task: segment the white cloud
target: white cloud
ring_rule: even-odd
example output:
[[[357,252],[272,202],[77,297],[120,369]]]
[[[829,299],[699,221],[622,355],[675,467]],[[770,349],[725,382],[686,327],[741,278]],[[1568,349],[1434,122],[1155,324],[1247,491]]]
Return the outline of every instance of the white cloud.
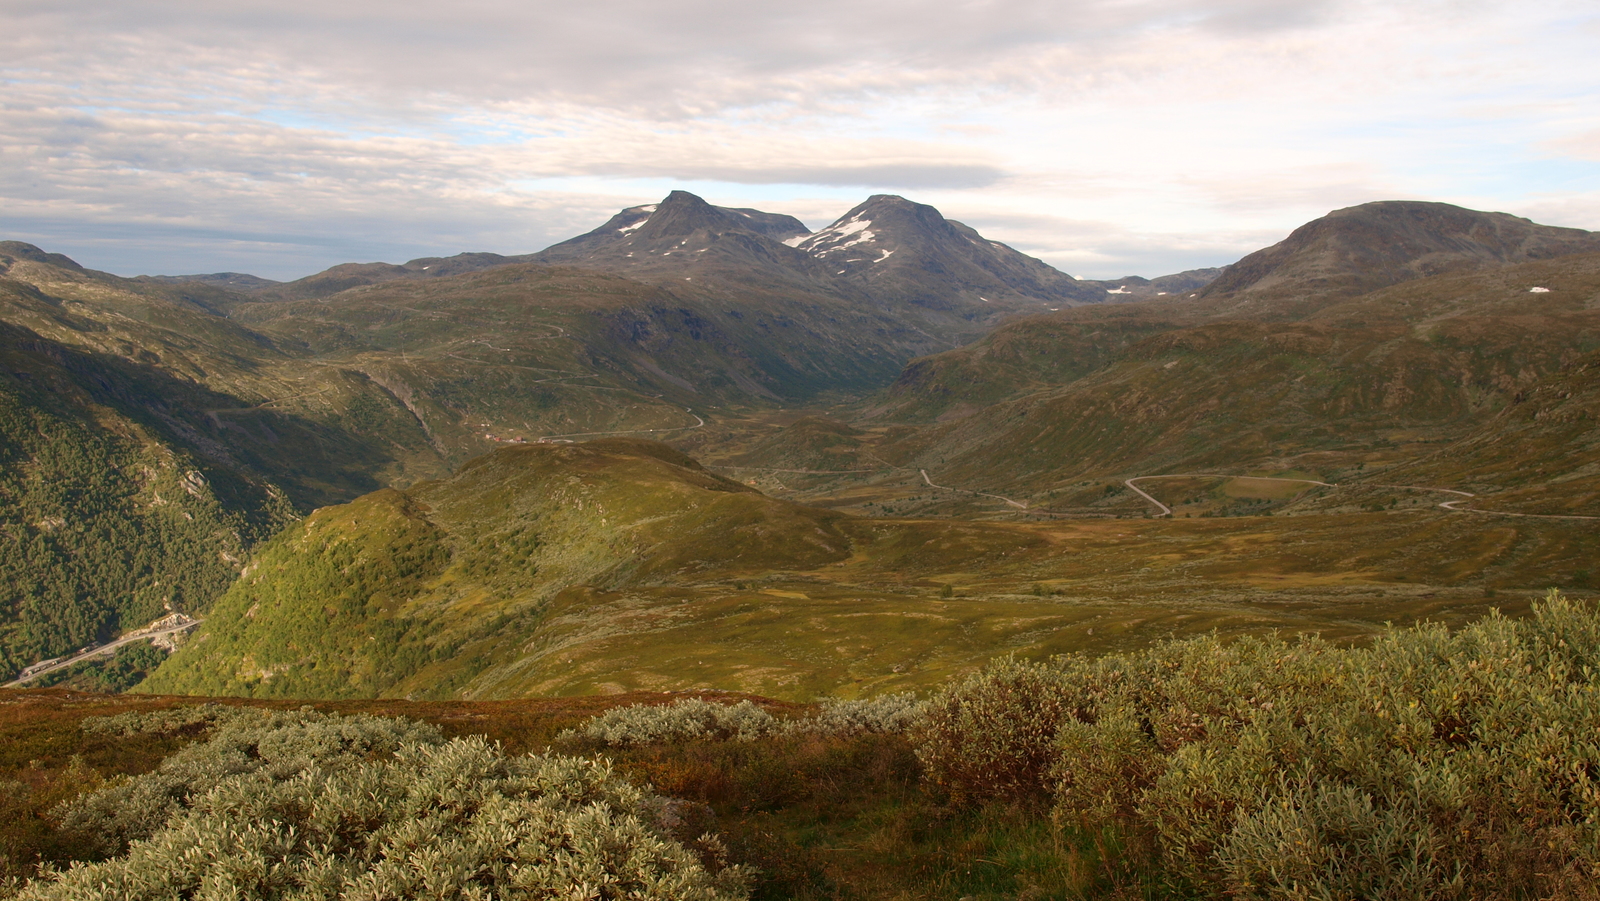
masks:
[[[1402,6],[1373,0],[995,0],[949,4],[824,0],[779,6],[730,0],[458,3],[148,0],[15,0],[0,8],[0,229],[10,236],[40,235],[103,260],[186,260],[189,272],[243,259],[270,260],[281,277],[344,260],[480,249],[518,253],[590,228],[616,207],[653,199],[678,182],[693,185],[719,203],[762,206],[824,224],[871,191],[905,192],[1020,248],[1090,277],[1157,273],[1230,260],[1333,208],[1376,199],[1415,196],[1560,216],[1561,224],[1600,227],[1600,119],[1592,108],[1600,73],[1571,61],[1597,56],[1597,16],[1586,3],[1431,0]]]

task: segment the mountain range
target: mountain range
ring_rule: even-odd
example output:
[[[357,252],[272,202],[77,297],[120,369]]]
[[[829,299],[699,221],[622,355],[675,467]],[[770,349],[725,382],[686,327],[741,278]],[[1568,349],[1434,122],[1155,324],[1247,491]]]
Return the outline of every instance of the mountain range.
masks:
[[[865,684],[923,684],[1007,647],[1076,648],[1148,636],[1144,628],[1089,638],[1081,617],[1017,592],[1099,594],[1078,570],[1045,562],[1065,533],[971,519],[1073,521],[1085,541],[1151,509],[1124,480],[1198,473],[1307,479],[1341,487],[1254,499],[1244,482],[1175,482],[1177,516],[1269,511],[1301,530],[1390,535],[1400,520],[1371,518],[1383,503],[1421,512],[1432,505],[1390,497],[1399,482],[1464,490],[1501,513],[1600,515],[1600,434],[1593,428],[1600,344],[1600,235],[1439,204],[1393,200],[1336,211],[1228,267],[1146,279],[1079,281],[908,199],[877,194],[815,233],[790,216],[720,207],[678,190],[656,204],[625,209],[593,231],[525,256],[482,253],[341,266],[286,284],[237,273],[122,279],[19,242],[0,243],[0,523],[0,670],[13,671],[177,609],[213,612],[201,638],[149,683],[164,689],[289,695],[332,691],[497,694],[670,684],[675,673],[783,693],[826,691],[842,671]],[[764,603],[786,631],[802,620],[835,635],[853,597],[889,619],[956,588],[1046,627],[1001,629],[980,642],[931,625],[917,655],[822,653],[759,628]],[[1497,578],[1573,582],[1593,544],[1577,522],[1495,520],[1522,537],[1494,563]],[[673,605],[690,596],[706,598],[681,614],[704,630],[738,622],[766,652],[712,642],[710,663],[660,658]],[[1256,608],[1250,615],[1186,618],[1184,628],[1297,628],[1304,623]],[[1440,511],[1436,541],[1473,560],[1474,533],[1460,516]],[[1431,575],[1443,591],[1486,584],[1482,569]],[[983,621],[982,604],[953,599],[942,614],[953,624]],[[1231,542],[1172,522],[1160,541]],[[1382,583],[1409,563],[1362,563]],[[1351,561],[1329,557],[1305,571],[1328,574]],[[306,631],[335,620],[351,628],[317,637]],[[625,433],[633,443],[567,446]],[[1411,595],[1372,610],[1409,609]]]

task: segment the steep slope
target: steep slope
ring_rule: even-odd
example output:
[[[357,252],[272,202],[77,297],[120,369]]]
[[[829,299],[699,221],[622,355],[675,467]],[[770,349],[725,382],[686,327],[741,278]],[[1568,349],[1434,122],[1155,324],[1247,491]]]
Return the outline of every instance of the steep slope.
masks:
[[[400,454],[429,446],[411,416],[362,375],[307,363],[265,337],[194,302],[194,284],[150,284],[86,270],[68,258],[10,242],[0,250],[0,532],[0,676],[147,622],[169,609],[201,612],[232,580],[251,546],[310,507],[372,491]],[[295,398],[318,400],[295,409]]]
[[[119,373],[92,388],[97,401],[126,416],[156,424],[183,447],[220,465],[276,483],[302,508],[354,497],[380,485],[375,476],[399,457],[433,454],[425,434],[402,404],[362,373],[307,360],[299,348],[281,343],[239,321],[194,303],[187,286],[142,283],[84,269],[66,258],[42,261],[36,247],[31,255],[0,253],[0,319],[35,336],[58,349],[44,352],[46,357],[85,359]]]
[[[1254,253],[1225,268],[1222,274],[1199,292],[1202,300],[1230,296],[1238,310],[1268,315],[1302,314],[1308,311],[1305,298],[1357,296],[1411,279],[1600,250],[1600,235],[1578,229],[1545,226],[1503,213],[1473,211],[1442,203],[1388,200],[1338,210],[1296,229],[1284,241]]]
[[[814,567],[846,558],[850,542],[838,531],[840,516],[773,500],[737,483],[707,473],[690,459],[662,445],[621,438],[576,445],[506,448],[468,463],[454,477],[400,492],[389,488],[342,507],[322,509],[268,546],[217,608],[198,640],[172,657],[141,691],[301,697],[369,696],[424,691],[434,694],[479,682],[511,679],[515,672],[482,673],[491,661],[482,655],[521,651],[505,664],[515,667],[551,610],[583,599],[562,594],[580,584],[595,592],[668,583],[738,567]]]
[[[74,349],[0,322],[0,636],[0,680],[28,665],[106,639],[120,630],[144,625],[169,610],[203,611],[235,576],[251,545],[294,517],[284,492],[251,467],[217,452],[194,426],[198,411],[185,405],[223,399],[146,367]]]

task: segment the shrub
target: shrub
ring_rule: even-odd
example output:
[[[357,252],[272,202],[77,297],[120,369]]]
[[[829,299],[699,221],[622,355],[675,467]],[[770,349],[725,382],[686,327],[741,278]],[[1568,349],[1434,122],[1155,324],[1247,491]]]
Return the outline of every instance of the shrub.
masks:
[[[1053,795],[1058,821],[1125,837],[1129,848],[1153,848],[1171,877],[1243,898],[1586,897],[1600,866],[1600,615],[1553,593],[1524,621],[1491,615],[1454,634],[1433,624],[1389,631],[1367,648],[1339,649],[1315,639],[1246,638],[1226,644],[1213,637],[1164,644],[1143,652],[1095,660],[1067,657],[1047,666],[1004,661],[931,701],[917,749],[930,778],[962,801]]]
[[[794,735],[805,734],[845,736],[871,733],[892,734],[908,732],[918,721],[923,707],[912,692],[864,700],[824,700],[815,716],[789,720],[778,719],[748,700],[729,705],[697,699],[680,699],[669,705],[640,704],[614,708],[557,737],[559,742],[567,744],[590,742],[609,747],[628,747],[695,740],[727,740],[748,741],[780,734]]]
[[[1056,735],[1063,721],[1075,711],[1078,693],[1067,674],[1056,668],[1006,658],[928,701],[913,739],[927,778],[960,802],[999,798],[1023,799],[1046,797],[1048,773],[1057,758]]]
[[[214,703],[200,705],[189,705],[144,712],[135,711],[106,717],[90,717],[83,720],[79,728],[91,734],[125,737],[142,734],[173,734],[195,729],[208,729],[221,723],[257,714],[247,709]]]
[[[920,721],[925,707],[913,693],[908,692],[860,700],[825,699],[817,713],[810,717],[788,721],[783,728],[789,733],[845,736],[865,734],[901,734],[911,731]]]
[[[558,738],[559,742],[587,741],[618,747],[702,739],[732,739],[747,741],[774,733],[780,727],[776,718],[748,700],[730,706],[698,699],[680,699],[669,705],[640,704],[614,708],[593,718],[576,729],[563,732]]]
[[[64,828],[81,835],[87,846],[102,855],[122,853],[131,842],[150,837],[172,817],[225,779],[260,772],[273,779],[289,779],[312,767],[329,770],[357,765],[375,756],[392,754],[406,744],[438,744],[444,739],[434,727],[412,721],[363,715],[343,716],[323,714],[309,709],[293,712],[274,712],[209,705],[203,707],[85,720],[85,727],[92,732],[165,731],[201,721],[221,724],[207,742],[191,744],[164,760],[156,770],[67,802],[55,811]]]
[[[242,727],[232,722],[187,759],[186,767],[167,768],[123,785],[172,786],[174,778],[188,789],[161,824],[113,860],[78,866],[31,882],[16,896],[23,901],[76,901],[80,899],[250,899],[543,898],[733,899],[748,896],[746,873],[715,860],[717,845],[709,836],[700,840],[711,860],[705,862],[669,836],[670,804],[614,775],[607,762],[549,755],[510,758],[478,736],[443,742],[432,729],[404,721],[359,717],[275,714]],[[103,803],[119,789],[111,789],[88,806],[115,820],[115,812]],[[239,753],[247,747],[260,754],[259,764],[242,765]]]
[[[1358,898],[1373,901],[1419,901],[1462,897],[1463,885],[1460,873],[1447,869],[1439,860],[1440,842],[1430,823],[1414,804],[1401,800],[1384,805],[1356,787],[1329,782],[1298,785],[1280,784],[1255,811],[1239,820],[1217,853],[1230,897],[1260,899]]]

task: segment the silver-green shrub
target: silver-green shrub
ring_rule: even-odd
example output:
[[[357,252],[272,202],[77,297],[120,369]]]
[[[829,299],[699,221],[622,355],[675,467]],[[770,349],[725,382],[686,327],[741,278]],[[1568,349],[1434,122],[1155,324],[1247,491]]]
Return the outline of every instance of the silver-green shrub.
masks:
[[[1074,717],[1087,702],[1085,692],[1091,688],[1056,668],[1006,658],[929,700],[913,736],[927,778],[959,800],[979,800],[991,797],[1021,798],[1044,794],[1050,769],[1057,757],[1056,736],[1063,723]]]
[[[748,700],[728,705],[687,697],[668,705],[637,704],[614,708],[559,736],[558,742],[590,741],[608,746],[621,747],[704,739],[749,741],[775,733],[780,728],[779,721],[764,710]]]
[[[254,715],[255,711],[241,707],[235,707],[215,703],[197,704],[145,712],[132,712],[104,717],[90,717],[82,721],[79,728],[89,733],[124,737],[141,734],[169,734],[193,727],[210,728],[242,716]]]
[[[851,700],[827,699],[822,701],[816,713],[810,716],[787,721],[782,728],[791,734],[839,735],[882,734],[902,734],[911,731],[921,722],[924,706],[914,693],[906,692],[867,699]]]
[[[1367,648],[1337,648],[1315,639],[1194,639],[1098,660],[1075,657],[1037,665],[1005,661],[934,698],[918,748],[929,775],[962,800],[1025,796],[1053,799],[1058,820],[1149,839],[1169,872],[1239,899],[1341,898],[1580,897],[1600,876],[1600,614],[1553,593],[1523,621],[1493,614],[1455,633],[1433,625],[1390,630]]]
[[[66,803],[55,812],[64,828],[79,834],[102,855],[120,853],[133,841],[150,837],[195,798],[229,778],[258,772],[268,779],[285,781],[312,767],[330,770],[358,765],[373,757],[390,755],[406,744],[438,744],[444,740],[435,727],[407,720],[363,715],[329,715],[306,709],[290,713],[209,706],[189,715],[166,711],[85,721],[88,729],[116,734],[123,731],[166,731],[176,723],[206,721],[216,724],[210,740],[189,745],[166,759],[154,772],[123,781]]]
[[[1231,897],[1318,900],[1326,898],[1357,898],[1369,901],[1419,901],[1462,896],[1462,875],[1441,865],[1440,840],[1431,823],[1415,805],[1399,798],[1382,805],[1358,787],[1332,782],[1282,785],[1248,814],[1241,816],[1218,851],[1218,862],[1227,876],[1227,891]]]
[[[124,855],[35,880],[16,896],[23,901],[87,901],[93,899],[316,901],[323,899],[658,899],[662,901],[720,901],[748,896],[745,872],[701,860],[665,832],[665,802],[615,775],[607,762],[549,755],[511,758],[479,737],[442,741],[422,727],[423,740],[403,740],[391,750],[387,740],[412,733],[414,724],[388,720],[387,731],[371,718],[317,717],[303,730],[274,714],[277,727],[256,733],[253,747],[278,762],[240,769],[226,763],[202,778],[190,771],[190,794],[150,836],[133,841]],[[218,753],[191,755],[233,762],[239,736],[217,735]]]
[[[824,735],[895,734],[907,732],[920,721],[922,705],[911,692],[861,700],[825,699],[813,716],[781,720],[747,700],[730,705],[697,699],[680,699],[668,705],[638,704],[614,708],[559,736],[558,743],[589,742],[612,747],[623,747],[696,740],[726,740],[749,741],[770,736],[807,734]]]

